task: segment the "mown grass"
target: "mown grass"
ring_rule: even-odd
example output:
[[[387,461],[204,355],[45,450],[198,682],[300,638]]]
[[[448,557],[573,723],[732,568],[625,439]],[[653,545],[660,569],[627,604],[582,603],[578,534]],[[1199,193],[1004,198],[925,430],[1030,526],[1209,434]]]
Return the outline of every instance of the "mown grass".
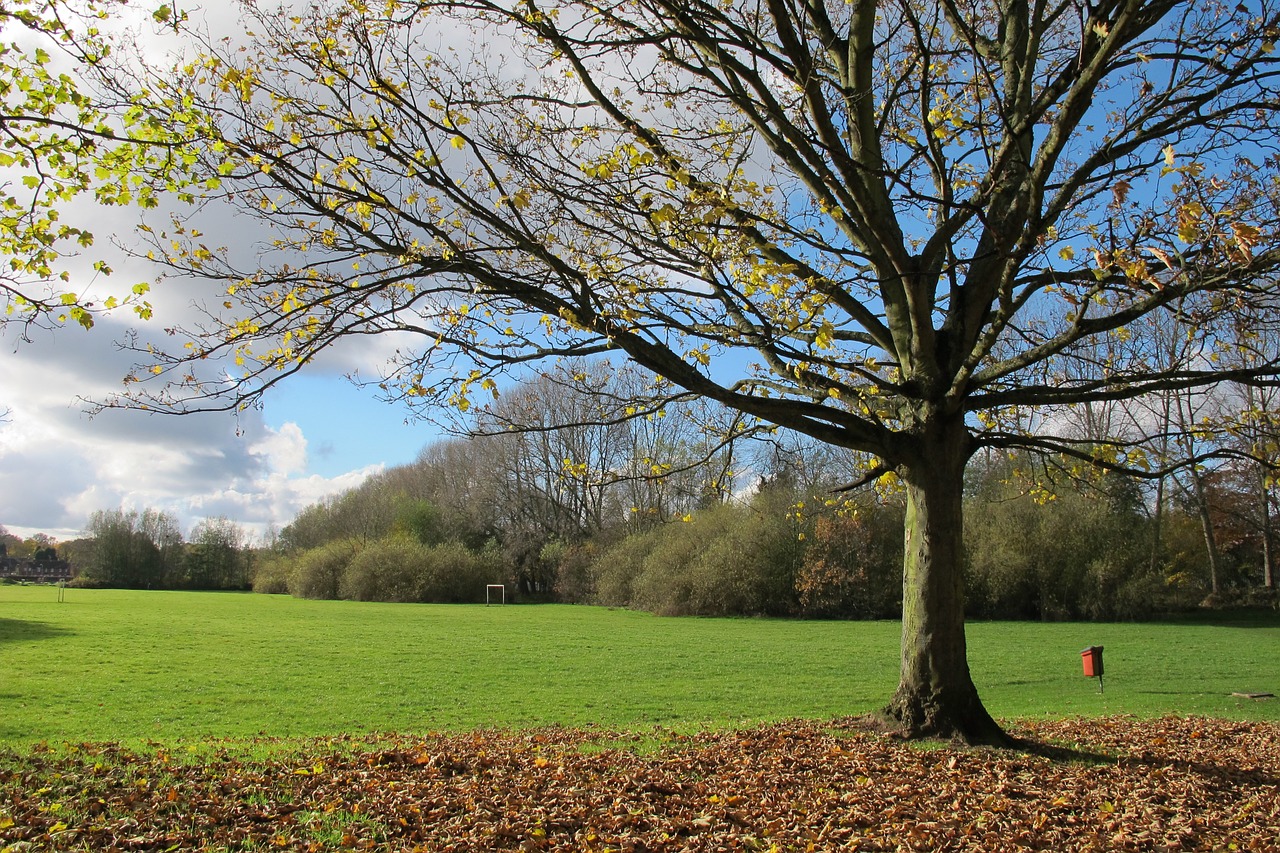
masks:
[[[315,601],[245,594],[68,590],[61,604],[53,588],[4,586],[0,588],[0,742],[114,740],[135,741],[257,736],[288,737],[371,731],[420,731],[553,725],[635,730],[658,726],[688,730],[798,717],[822,719],[874,710],[887,699],[897,680],[898,624],[890,622],[812,622],[736,619],[674,619],[600,608],[561,606],[434,606]],[[1233,699],[1232,691],[1280,692],[1280,613],[1164,624],[973,623],[969,632],[971,666],[983,697],[996,717],[1193,714],[1246,719],[1280,719],[1280,701]],[[1106,693],[1081,675],[1079,651],[1087,645],[1105,645]]]

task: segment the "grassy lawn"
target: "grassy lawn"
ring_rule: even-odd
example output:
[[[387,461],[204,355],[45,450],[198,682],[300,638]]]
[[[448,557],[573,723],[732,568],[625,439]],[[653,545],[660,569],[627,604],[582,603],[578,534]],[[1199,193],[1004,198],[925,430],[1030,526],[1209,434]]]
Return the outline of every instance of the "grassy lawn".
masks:
[[[61,604],[53,588],[0,586],[0,743],[17,745],[40,741],[126,740],[313,735],[369,731],[409,732],[548,725],[696,729],[798,717],[822,719],[873,710],[887,699],[896,683],[898,624],[659,618],[647,614],[572,606],[437,606],[323,602],[246,594],[68,590]],[[1232,691],[1280,692],[1280,613],[1255,616],[1165,624],[974,623],[970,627],[970,657],[975,679],[991,712],[1000,718],[1186,714],[1261,720],[1280,720],[1280,701],[1231,698]],[[1087,645],[1105,645],[1106,693],[1082,676],[1079,651]]]

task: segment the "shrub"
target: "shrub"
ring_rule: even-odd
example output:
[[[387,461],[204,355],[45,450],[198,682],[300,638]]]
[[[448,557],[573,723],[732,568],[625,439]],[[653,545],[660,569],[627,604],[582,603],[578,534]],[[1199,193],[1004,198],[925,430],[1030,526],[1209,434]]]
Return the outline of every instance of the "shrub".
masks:
[[[544,546],[539,558],[549,567],[554,577],[553,592],[559,602],[581,604],[591,602],[595,597],[595,586],[592,567],[601,549],[593,542],[571,545],[556,541]]]
[[[662,526],[626,536],[612,546],[601,551],[589,568],[589,575],[594,591],[594,602],[605,606],[626,607],[633,606],[635,580],[643,573],[645,559],[657,545],[666,527]]]
[[[491,547],[476,553],[457,541],[429,547],[408,536],[393,536],[372,542],[351,560],[341,577],[340,594],[342,598],[363,601],[457,603],[484,601],[486,583],[506,582],[510,574],[496,549]]]
[[[629,606],[667,616],[690,615],[694,612],[690,605],[692,585],[690,566],[706,545],[706,538],[710,532],[703,513],[698,513],[691,522],[668,523],[644,535],[653,540],[641,563],[641,570],[631,583],[632,594]]]
[[[797,610],[794,582],[805,548],[801,537],[805,526],[791,516],[790,496],[757,495],[747,506],[730,505],[714,510],[707,520],[712,528],[705,535],[705,546],[691,566],[690,610],[705,615],[791,615]]]
[[[427,549],[422,565],[423,569],[418,600],[443,603],[460,603],[484,601],[486,585],[490,583],[510,583],[512,572],[496,545],[490,543],[479,551],[472,550],[460,542],[455,541]]]
[[[787,516],[791,501],[757,496],[749,505],[726,504],[698,512],[688,521],[667,524],[631,535],[601,552],[588,569],[598,603],[616,606],[629,606],[665,615],[735,615],[786,614],[794,611],[793,579],[803,547],[799,539],[800,528]]]
[[[342,599],[362,601],[406,602],[421,601],[420,591],[427,547],[407,536],[394,536],[371,542],[350,560],[340,577],[339,594]]]
[[[361,547],[355,540],[339,540],[302,552],[296,559],[293,569],[288,575],[288,591],[296,597],[319,599],[335,599],[340,597],[340,582],[348,565],[360,551]]]
[[[1150,570],[1148,559],[1144,565],[1131,554],[1118,553],[1096,560],[1090,565],[1085,582],[1092,587],[1082,598],[1083,616],[1097,620],[1136,620],[1153,617],[1170,609],[1171,599],[1169,585],[1162,576]]]
[[[810,617],[879,619],[900,617],[902,593],[902,512],[899,507],[870,504],[858,508],[855,514],[817,518],[795,583],[802,614]]]
[[[253,592],[267,594],[289,594],[290,575],[294,564],[287,556],[276,554],[271,554],[260,557],[254,567],[252,582]]]
[[[1137,618],[1168,608],[1162,576],[1152,572],[1141,517],[1132,512],[1120,511],[1096,495],[1064,490],[1044,505],[1024,496],[971,504],[967,513],[966,540],[968,555],[968,610],[975,615],[997,618],[1035,618],[1043,620]]]

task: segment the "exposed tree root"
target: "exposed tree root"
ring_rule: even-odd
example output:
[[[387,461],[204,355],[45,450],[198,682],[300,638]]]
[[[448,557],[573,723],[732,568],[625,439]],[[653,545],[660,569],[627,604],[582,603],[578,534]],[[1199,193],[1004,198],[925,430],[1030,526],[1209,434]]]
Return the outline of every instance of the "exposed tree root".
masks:
[[[877,717],[885,729],[907,739],[934,739],[959,742],[972,746],[988,746],[1013,749],[1017,744],[989,714],[974,691],[954,691],[947,693],[916,691],[901,685],[889,705],[880,711]]]

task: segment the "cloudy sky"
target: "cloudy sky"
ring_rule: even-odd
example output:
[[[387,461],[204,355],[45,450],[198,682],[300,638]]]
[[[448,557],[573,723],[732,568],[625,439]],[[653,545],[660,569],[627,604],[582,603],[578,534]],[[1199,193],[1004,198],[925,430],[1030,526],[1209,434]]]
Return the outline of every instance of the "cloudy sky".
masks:
[[[8,409],[0,429],[0,525],[21,536],[44,532],[63,540],[79,535],[94,510],[155,508],[175,514],[185,531],[203,517],[227,516],[257,535],[272,524],[282,528],[304,506],[328,494],[348,488],[381,468],[410,462],[437,433],[429,423],[405,424],[406,411],[375,400],[371,393],[354,387],[341,375],[354,367],[376,372],[377,354],[353,352],[279,387],[261,411],[176,417],[110,409],[90,418],[85,400],[101,400],[119,389],[132,360],[114,344],[129,326],[125,315],[100,323],[90,332],[75,326],[33,335],[32,342],[19,344],[12,329],[0,336],[0,411]],[[155,329],[177,317],[173,298],[157,293],[157,318],[141,327]]]
[[[203,517],[227,516],[256,534],[287,524],[306,504],[355,485],[382,468],[411,462],[440,432],[428,422],[405,423],[408,411],[377,401],[371,391],[358,389],[342,377],[352,372],[374,380],[386,359],[388,342],[353,343],[270,392],[261,411],[176,417],[112,409],[90,417],[91,402],[119,392],[134,360],[116,346],[133,325],[144,338],[164,339],[164,327],[188,325],[195,316],[192,305],[215,295],[187,281],[158,284],[149,297],[156,317],[145,324],[121,310],[87,332],[75,326],[32,334],[31,342],[20,342],[15,328],[0,329],[0,525],[20,536],[43,532],[64,540],[80,535],[94,510],[155,508],[176,515],[185,533]],[[97,237],[70,286],[97,297],[127,294],[133,282],[154,280],[160,271],[109,251],[112,238],[136,245],[137,212],[79,202],[64,207],[62,221],[89,227]],[[146,4],[118,9],[102,26],[126,45],[154,59],[183,48],[168,26],[154,22]],[[205,29],[211,41],[244,37],[234,3],[182,4],[190,27]],[[210,228],[203,217],[200,224],[212,244],[247,249],[263,238],[253,223],[223,219]],[[104,257],[117,271],[105,282],[94,281],[90,262]],[[467,32],[450,33],[446,24],[437,35],[443,45],[466,45]],[[0,173],[0,185],[16,186],[20,175]],[[165,222],[163,211],[147,217],[152,224]],[[4,34],[29,41],[29,33]]]
[[[150,296],[156,317],[145,323],[123,310],[87,331],[75,326],[33,334],[23,343],[14,328],[0,329],[0,526],[21,536],[43,531],[61,540],[79,537],[94,510],[155,508],[175,515],[186,533],[203,517],[227,516],[255,535],[286,525],[306,504],[350,487],[383,468],[411,462],[423,446],[438,437],[438,429],[425,422],[406,424],[408,411],[377,401],[371,391],[358,389],[343,377],[349,372],[375,378],[386,354],[367,344],[353,344],[274,390],[260,411],[175,417],[112,409],[90,417],[90,403],[122,390],[122,380],[135,360],[116,345],[132,327],[143,336],[163,337],[163,327],[191,320],[193,304],[203,298],[188,281],[159,284]],[[74,289],[121,296],[137,281],[153,281],[159,272],[110,251],[112,232],[128,243],[139,217],[127,211],[76,204],[64,209],[64,221],[88,225],[98,239],[72,283]],[[158,56],[173,47],[168,29],[151,21],[147,6],[136,20],[115,16],[105,25],[125,33],[124,40]],[[187,13],[214,37],[241,33],[232,4],[216,4],[211,12],[193,4]],[[215,239],[221,245],[253,242],[235,222],[224,220]],[[95,281],[87,265],[100,256],[110,261],[117,272],[106,281]],[[0,182],[11,183],[16,176],[0,174]]]

